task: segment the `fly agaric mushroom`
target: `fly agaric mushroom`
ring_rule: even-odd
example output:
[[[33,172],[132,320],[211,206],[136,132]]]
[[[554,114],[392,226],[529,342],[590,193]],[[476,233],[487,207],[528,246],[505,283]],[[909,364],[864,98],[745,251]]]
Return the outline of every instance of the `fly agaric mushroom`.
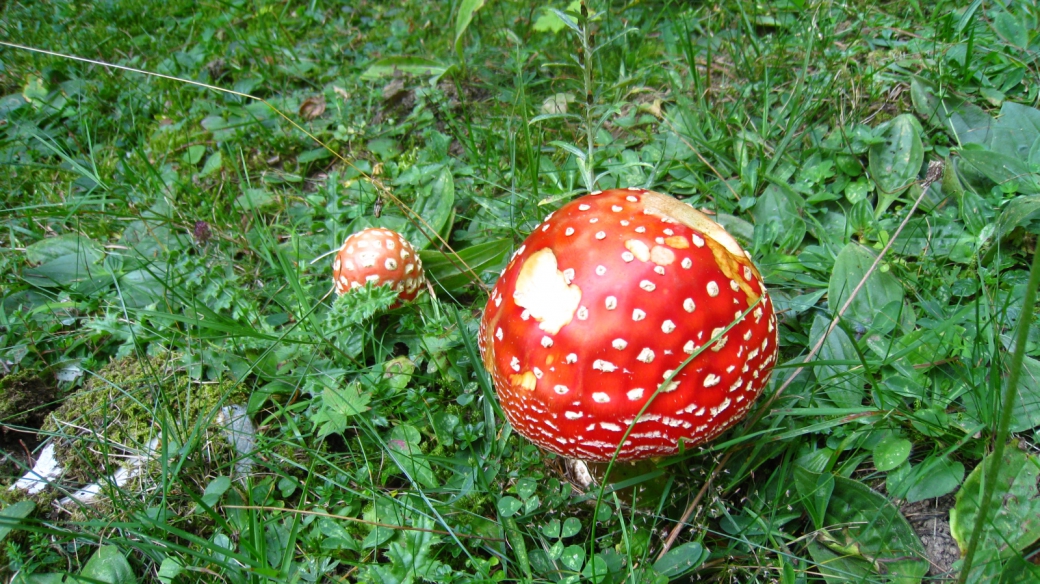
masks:
[[[740,420],[764,387],[777,357],[777,331],[774,311],[757,268],[733,237],[704,214],[665,194],[634,188],[598,192],[574,200],[546,218],[515,253],[492,292],[480,324],[479,341],[483,362],[491,374],[504,411],[515,430],[536,444],[557,454],[588,460],[609,460],[617,450],[619,460],[634,460],[677,453],[681,440],[687,447],[710,440]]]
[[[401,302],[414,299],[425,282],[421,260],[413,247],[400,233],[384,228],[368,228],[347,237],[334,259],[333,270],[336,294],[341,295],[352,289],[364,286],[367,282],[389,285],[398,291]]]

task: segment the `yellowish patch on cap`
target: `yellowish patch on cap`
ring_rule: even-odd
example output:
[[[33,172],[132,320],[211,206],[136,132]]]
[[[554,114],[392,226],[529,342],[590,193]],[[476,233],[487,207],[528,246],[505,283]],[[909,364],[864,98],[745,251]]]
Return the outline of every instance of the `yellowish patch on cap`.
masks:
[[[509,380],[511,385],[529,391],[534,391],[536,387],[536,377],[533,372],[527,371],[521,374],[513,374],[509,375]]]
[[[516,280],[513,296],[516,305],[527,310],[532,318],[539,322],[539,328],[550,334],[556,334],[565,326],[570,323],[580,303],[582,292],[577,285],[569,284],[563,272],[559,270],[556,257],[551,249],[545,248],[535,252],[525,259]]]

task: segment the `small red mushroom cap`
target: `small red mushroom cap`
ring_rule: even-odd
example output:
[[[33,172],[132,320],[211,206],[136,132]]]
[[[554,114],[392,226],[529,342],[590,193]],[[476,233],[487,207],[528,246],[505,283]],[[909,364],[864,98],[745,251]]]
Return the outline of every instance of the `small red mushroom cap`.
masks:
[[[746,252],[721,226],[686,204],[661,193],[631,188],[610,190],[578,198],[547,217],[519,247],[494,288],[480,324],[479,345],[484,363],[492,377],[505,414],[517,432],[549,451],[586,460],[610,460],[616,450],[621,461],[676,454],[681,440],[687,447],[710,440],[741,419],[766,384],[777,357],[777,331],[774,310],[759,273]]]
[[[367,282],[390,285],[398,291],[400,300],[405,301],[414,299],[425,283],[422,262],[413,246],[400,233],[384,228],[368,228],[347,237],[333,260],[333,273],[336,294],[342,295],[352,289],[364,286]]]

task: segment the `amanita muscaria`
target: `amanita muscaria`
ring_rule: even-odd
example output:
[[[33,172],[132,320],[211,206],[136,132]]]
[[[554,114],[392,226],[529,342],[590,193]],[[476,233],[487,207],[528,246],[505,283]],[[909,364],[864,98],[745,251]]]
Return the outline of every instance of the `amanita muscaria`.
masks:
[[[422,263],[415,249],[400,233],[384,228],[367,228],[347,237],[333,260],[333,274],[336,294],[342,295],[352,289],[364,286],[367,282],[390,285],[397,290],[401,301],[413,300],[425,283]]]
[[[617,450],[619,460],[632,460],[677,453],[681,441],[688,447],[711,439],[740,420],[765,386],[777,356],[777,331],[774,311],[757,268],[735,239],[706,215],[665,194],[631,187],[605,191],[578,198],[545,218],[515,253],[492,292],[480,325],[479,344],[484,364],[492,376],[502,407],[516,431],[551,452],[587,460],[609,460]],[[682,363],[700,350],[696,357],[680,370]],[[619,448],[623,434],[632,425],[632,430]]]

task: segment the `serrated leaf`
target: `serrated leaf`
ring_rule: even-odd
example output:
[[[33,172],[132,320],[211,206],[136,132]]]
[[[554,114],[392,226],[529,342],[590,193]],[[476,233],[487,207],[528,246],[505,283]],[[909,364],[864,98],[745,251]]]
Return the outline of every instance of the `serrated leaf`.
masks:
[[[869,168],[873,179],[883,193],[897,193],[907,188],[915,181],[924,161],[924,152],[919,125],[913,115],[903,114],[890,121],[881,129],[880,136],[884,142],[871,146],[868,156]]]
[[[401,532],[387,547],[385,554],[390,560],[390,565],[378,565],[368,566],[359,581],[364,582],[377,582],[381,584],[412,584],[418,581],[441,581],[441,577],[450,573],[450,568],[432,558],[433,548],[441,543],[441,537],[428,531],[405,530]],[[415,526],[425,530],[432,530],[436,527],[431,519],[421,517],[415,521]]]
[[[1013,444],[1006,449],[998,470],[997,482],[989,512],[988,521],[979,544],[979,551],[989,550],[1006,559],[1040,539],[1040,493],[1037,486],[1037,480],[1040,475],[1040,458],[1023,452]],[[993,456],[989,455],[973,469],[956,495],[956,502],[950,513],[950,526],[952,534],[963,554],[967,547],[980,505],[984,469],[995,462]]]
[[[855,242],[851,242],[842,249],[835,262],[828,288],[828,300],[832,311],[836,312],[842,307],[860,281],[870,268],[876,257],[873,251]],[[862,326],[866,326],[873,322],[876,315],[883,307],[892,302],[903,302],[903,289],[896,276],[878,269],[869,275],[863,287],[854,299],[845,315],[847,319]]]

